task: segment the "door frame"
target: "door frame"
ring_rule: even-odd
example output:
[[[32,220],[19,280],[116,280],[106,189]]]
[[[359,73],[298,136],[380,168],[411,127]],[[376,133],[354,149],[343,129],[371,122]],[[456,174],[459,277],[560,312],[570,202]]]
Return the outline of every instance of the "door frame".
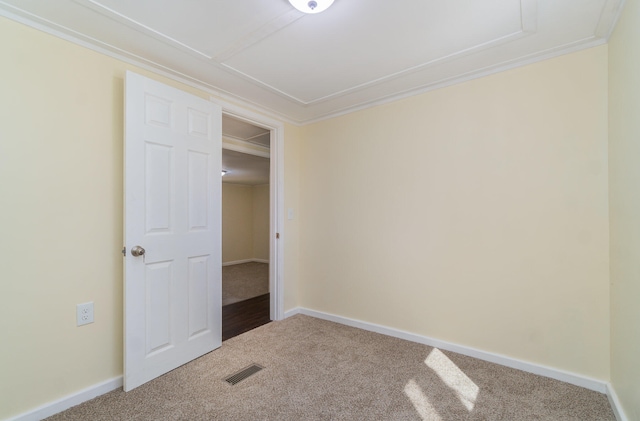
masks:
[[[269,277],[270,305],[270,318],[275,321],[284,319],[284,281],[283,277],[284,269],[284,149],[284,124],[276,120],[213,96],[209,99],[222,107],[222,114],[227,115],[254,125],[270,130],[270,180],[269,184],[270,194],[270,204]]]

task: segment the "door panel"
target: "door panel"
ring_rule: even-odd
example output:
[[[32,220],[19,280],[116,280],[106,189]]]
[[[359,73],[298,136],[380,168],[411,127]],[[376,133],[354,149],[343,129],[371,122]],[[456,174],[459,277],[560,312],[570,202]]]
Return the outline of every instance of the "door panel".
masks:
[[[146,169],[145,180],[145,201],[144,205],[145,213],[145,221],[147,229],[147,233],[156,232],[167,232],[171,231],[171,221],[172,207],[175,201],[172,197],[172,186],[176,184],[173,176],[172,169],[174,165],[173,150],[170,146],[160,145],[145,141],[145,148],[144,165]]]
[[[148,325],[146,336],[146,354],[148,355],[158,351],[171,345],[170,324],[171,293],[170,288],[172,281],[172,262],[160,262],[146,265],[145,275],[146,291],[146,308],[145,321],[155,321]]]
[[[127,251],[138,245],[145,249],[144,255],[136,256],[127,253],[125,259],[125,371],[124,388],[128,391],[221,345],[221,139],[221,109],[213,103],[130,72],[126,82],[125,162],[125,241]]]
[[[207,201],[208,193],[211,189],[211,187],[206,176],[209,172],[208,163],[208,156],[199,152],[189,151],[188,161],[189,169],[189,184],[188,197],[189,219],[189,227],[190,231],[203,230],[209,229],[208,215],[209,213],[209,205]]]
[[[209,256],[189,257],[189,300],[191,304],[189,310],[189,339],[209,330],[208,317],[207,318],[209,307],[207,297],[209,294],[207,281],[208,277]]]

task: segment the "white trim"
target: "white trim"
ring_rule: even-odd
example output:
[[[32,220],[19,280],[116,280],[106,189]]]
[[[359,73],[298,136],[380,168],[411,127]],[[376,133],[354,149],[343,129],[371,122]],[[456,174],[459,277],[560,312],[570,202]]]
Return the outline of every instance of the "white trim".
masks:
[[[289,116],[236,94],[230,92],[186,74],[93,38],[47,20],[0,0],[0,16],[4,17],[56,37],[126,63],[143,69],[210,94],[224,101],[232,101],[243,106],[257,111],[272,118],[281,120],[294,125],[303,125],[304,121],[293,120]]]
[[[616,416],[617,421],[627,421],[630,419],[626,415],[623,408],[621,403],[613,387],[614,386],[607,382],[607,396],[615,416]]]
[[[196,78],[79,33],[41,18],[0,0],[0,15],[62,39],[138,67],[206,92],[216,97],[216,102],[234,103],[246,108],[255,110],[264,115],[297,126],[303,126],[411,97],[442,88],[564,55],[605,44],[614,29],[621,14],[626,0],[609,0],[608,5],[614,5],[619,1],[615,16],[611,19],[613,23],[606,38],[590,37],[544,51],[539,51],[526,56],[513,59],[493,65],[409,89],[405,91],[391,94],[322,113],[309,117],[293,117],[285,113],[224,90]],[[529,19],[526,20],[524,29],[531,29]],[[530,9],[529,1],[522,4]]]
[[[295,308],[289,310],[285,312],[284,317],[285,319],[296,315],[298,314],[302,314],[304,309],[303,309],[299,307],[295,307]]]
[[[284,314],[284,211],[284,123],[230,102],[212,96],[210,100],[222,106],[223,114],[233,117],[237,119],[266,129],[270,131],[270,223],[269,280],[270,302],[270,320],[283,320]],[[279,233],[279,239],[276,238]]]
[[[264,263],[268,264],[270,260],[266,259],[262,259],[252,258],[250,259],[245,259],[233,261],[224,262],[223,261],[222,266],[228,266],[241,264],[254,262],[259,263]]]
[[[128,17],[94,0],[74,0],[77,2],[90,9],[119,23],[129,27],[143,34],[179,49],[198,58],[203,58],[211,61],[213,57],[188,45],[181,42],[134,19]]]
[[[299,98],[265,82],[224,63],[219,64],[234,74],[245,79],[301,106],[308,107],[356,93],[365,89],[386,83],[410,74],[427,69],[431,66],[467,56],[517,39],[531,34],[522,29],[515,32],[462,50],[415,65],[375,79],[366,81],[354,86],[327,94],[321,97],[306,100]],[[533,19],[526,18],[528,21]]]
[[[300,314],[331,321],[346,325],[443,349],[525,371],[573,384],[607,394],[610,404],[618,421],[629,421],[625,413],[614,388],[611,384],[550,368],[520,361],[510,358],[477,350],[390,328],[299,307],[284,312],[284,319]],[[122,387],[122,377],[120,376],[82,390],[24,413],[5,420],[6,421],[36,421],[54,415],[67,409],[119,388]]]
[[[339,316],[304,308],[294,309],[302,314],[381,334],[435,347],[512,368],[561,381],[602,393],[607,393],[607,383],[603,381],[545,366],[516,359],[506,356],[492,353],[465,346],[455,344],[424,336],[384,326]]]
[[[626,0],[607,0],[603,8],[596,28],[595,35],[603,38],[608,42],[611,35],[617,24],[622,12]]]
[[[269,263],[269,259],[262,259],[252,258],[250,259],[245,259],[232,261],[224,262],[223,261],[222,266],[228,266],[241,264],[254,262],[261,263]]]
[[[569,54],[606,44],[607,40],[591,37],[558,47],[514,59],[465,73],[445,78],[403,91],[391,94],[369,101],[368,100],[341,108],[295,123],[298,126],[311,124],[346,115],[359,111],[405,99],[439,89],[492,75]]]
[[[225,50],[219,53],[213,58],[216,62],[221,63],[230,59],[250,47],[256,44],[305,16],[305,14],[293,9],[275,18],[251,32],[240,38],[237,42],[233,44]]]
[[[35,421],[44,419],[77,405],[90,400],[94,398],[122,387],[124,379],[120,376],[115,378],[99,383],[66,396],[58,400],[48,403],[29,411],[7,419],[4,421]]]
[[[249,147],[243,145],[239,145],[227,142],[225,142],[225,137],[223,136],[222,148],[228,150],[234,151],[261,157],[266,158],[270,158],[270,152],[268,148],[262,148],[265,150],[260,150]],[[251,145],[259,148],[261,147],[251,144]],[[239,142],[243,142],[245,141],[235,140]]]
[[[251,259],[243,259],[241,260],[237,260],[233,261],[225,262],[222,263],[222,266],[228,266],[241,264],[248,263],[254,261]]]
[[[220,64],[231,72],[284,98],[306,107],[337,99],[399,78],[428,68],[437,64],[446,62],[493,48],[498,45],[510,42],[537,33],[537,0],[521,0],[520,17],[520,29],[512,33],[498,37],[446,55],[434,58],[425,62],[407,67],[371,80],[365,81],[355,86],[330,93],[323,96],[305,100],[282,90],[221,61]]]
[[[615,16],[612,20],[612,23],[606,37],[607,42],[608,42],[614,31],[622,15],[623,10],[626,3],[626,0],[620,0],[620,2],[618,6],[618,10],[616,11]]]

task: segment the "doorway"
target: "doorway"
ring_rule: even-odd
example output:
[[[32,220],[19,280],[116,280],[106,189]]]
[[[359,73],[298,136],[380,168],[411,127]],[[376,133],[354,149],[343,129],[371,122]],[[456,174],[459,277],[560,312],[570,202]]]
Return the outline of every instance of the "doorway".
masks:
[[[271,321],[270,272],[271,240],[270,236],[271,192],[270,184],[271,130],[228,115],[223,115],[222,120],[222,319],[222,341],[226,340],[255,328]]]
[[[286,236],[284,229],[284,123],[278,120],[250,110],[243,106],[232,103],[219,98],[211,97],[211,101],[222,106],[223,115],[270,130],[270,144],[269,151],[270,157],[270,224],[269,233],[270,237],[269,262],[270,320],[284,320],[284,244],[283,240]]]

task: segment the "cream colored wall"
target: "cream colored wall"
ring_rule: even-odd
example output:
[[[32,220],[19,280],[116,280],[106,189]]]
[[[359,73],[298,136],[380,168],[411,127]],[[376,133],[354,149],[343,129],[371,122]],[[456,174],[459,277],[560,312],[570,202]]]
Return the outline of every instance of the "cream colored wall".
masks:
[[[269,184],[256,186],[226,183],[222,183],[222,262],[226,263],[252,259],[269,260],[269,216],[270,212],[269,203]]]
[[[223,263],[251,259],[253,255],[253,190],[252,186],[246,185],[223,183],[222,186],[222,259]]]
[[[0,330],[0,419],[20,414],[102,382],[122,375],[122,297],[123,269],[120,251],[123,244],[123,90],[125,71],[129,69],[205,98],[208,94],[0,17],[0,51],[2,55],[0,70],[0,259]],[[76,328],[75,305],[87,301],[95,302],[95,323]],[[285,195],[294,194],[295,184],[285,183]],[[288,288],[298,276],[289,277],[286,266],[284,276]],[[290,156],[288,142],[285,138],[285,156]],[[297,305],[288,296],[287,306]]]
[[[608,380],[609,345],[606,118],[606,47],[600,47],[455,86],[303,128],[285,125],[285,208],[294,210],[294,220],[284,220],[285,309],[303,306],[385,325]],[[122,127],[124,73],[127,68],[208,99],[209,95],[0,17],[0,49],[4,59],[0,71],[0,233],[0,331],[3,335],[0,351],[0,419],[15,415],[122,374]],[[632,332],[635,343],[637,330],[623,315],[638,316],[623,294],[638,291],[632,283],[613,294],[613,358],[625,356],[622,334]],[[635,367],[627,360],[613,364],[614,385],[629,408],[636,396],[623,371]],[[75,304],[91,300],[96,304],[96,323],[79,328],[75,326]],[[612,252],[612,276],[616,278],[616,259],[622,259],[621,272],[631,272],[630,256]],[[612,148],[612,180],[621,169],[625,153]],[[612,196],[612,218],[624,211]],[[622,244],[613,226],[612,245]],[[637,17],[636,0],[629,7]]]
[[[609,150],[611,258],[611,305],[612,309],[611,332],[611,382],[630,420],[640,420],[640,267],[637,260],[640,250],[640,117],[640,0],[627,0],[623,13],[609,44]]]
[[[252,255],[254,259],[269,260],[269,233],[270,227],[269,218],[270,212],[269,201],[270,197],[269,184],[263,185],[252,186],[252,194],[253,240]]]
[[[300,277],[300,258],[299,254],[300,240],[300,197],[301,155],[300,149],[304,134],[302,128],[285,124],[286,142],[284,161],[285,201],[284,205],[285,219],[282,236],[284,242],[284,268],[286,276],[284,280],[284,308],[286,312],[299,306],[298,291],[298,281]],[[293,212],[292,219],[287,218],[289,209]]]
[[[607,46],[602,46],[497,74],[305,127],[301,150],[300,229],[300,302],[303,307],[379,324],[603,380],[609,380],[609,332],[607,158]]]
[[[0,50],[3,56],[0,72],[0,182],[1,212],[0,319],[2,338],[0,349],[0,420],[57,398],[122,374],[122,212],[122,175],[123,171],[122,116],[124,64],[0,18]],[[75,324],[75,305],[87,301],[95,302],[95,323],[79,328]]]

